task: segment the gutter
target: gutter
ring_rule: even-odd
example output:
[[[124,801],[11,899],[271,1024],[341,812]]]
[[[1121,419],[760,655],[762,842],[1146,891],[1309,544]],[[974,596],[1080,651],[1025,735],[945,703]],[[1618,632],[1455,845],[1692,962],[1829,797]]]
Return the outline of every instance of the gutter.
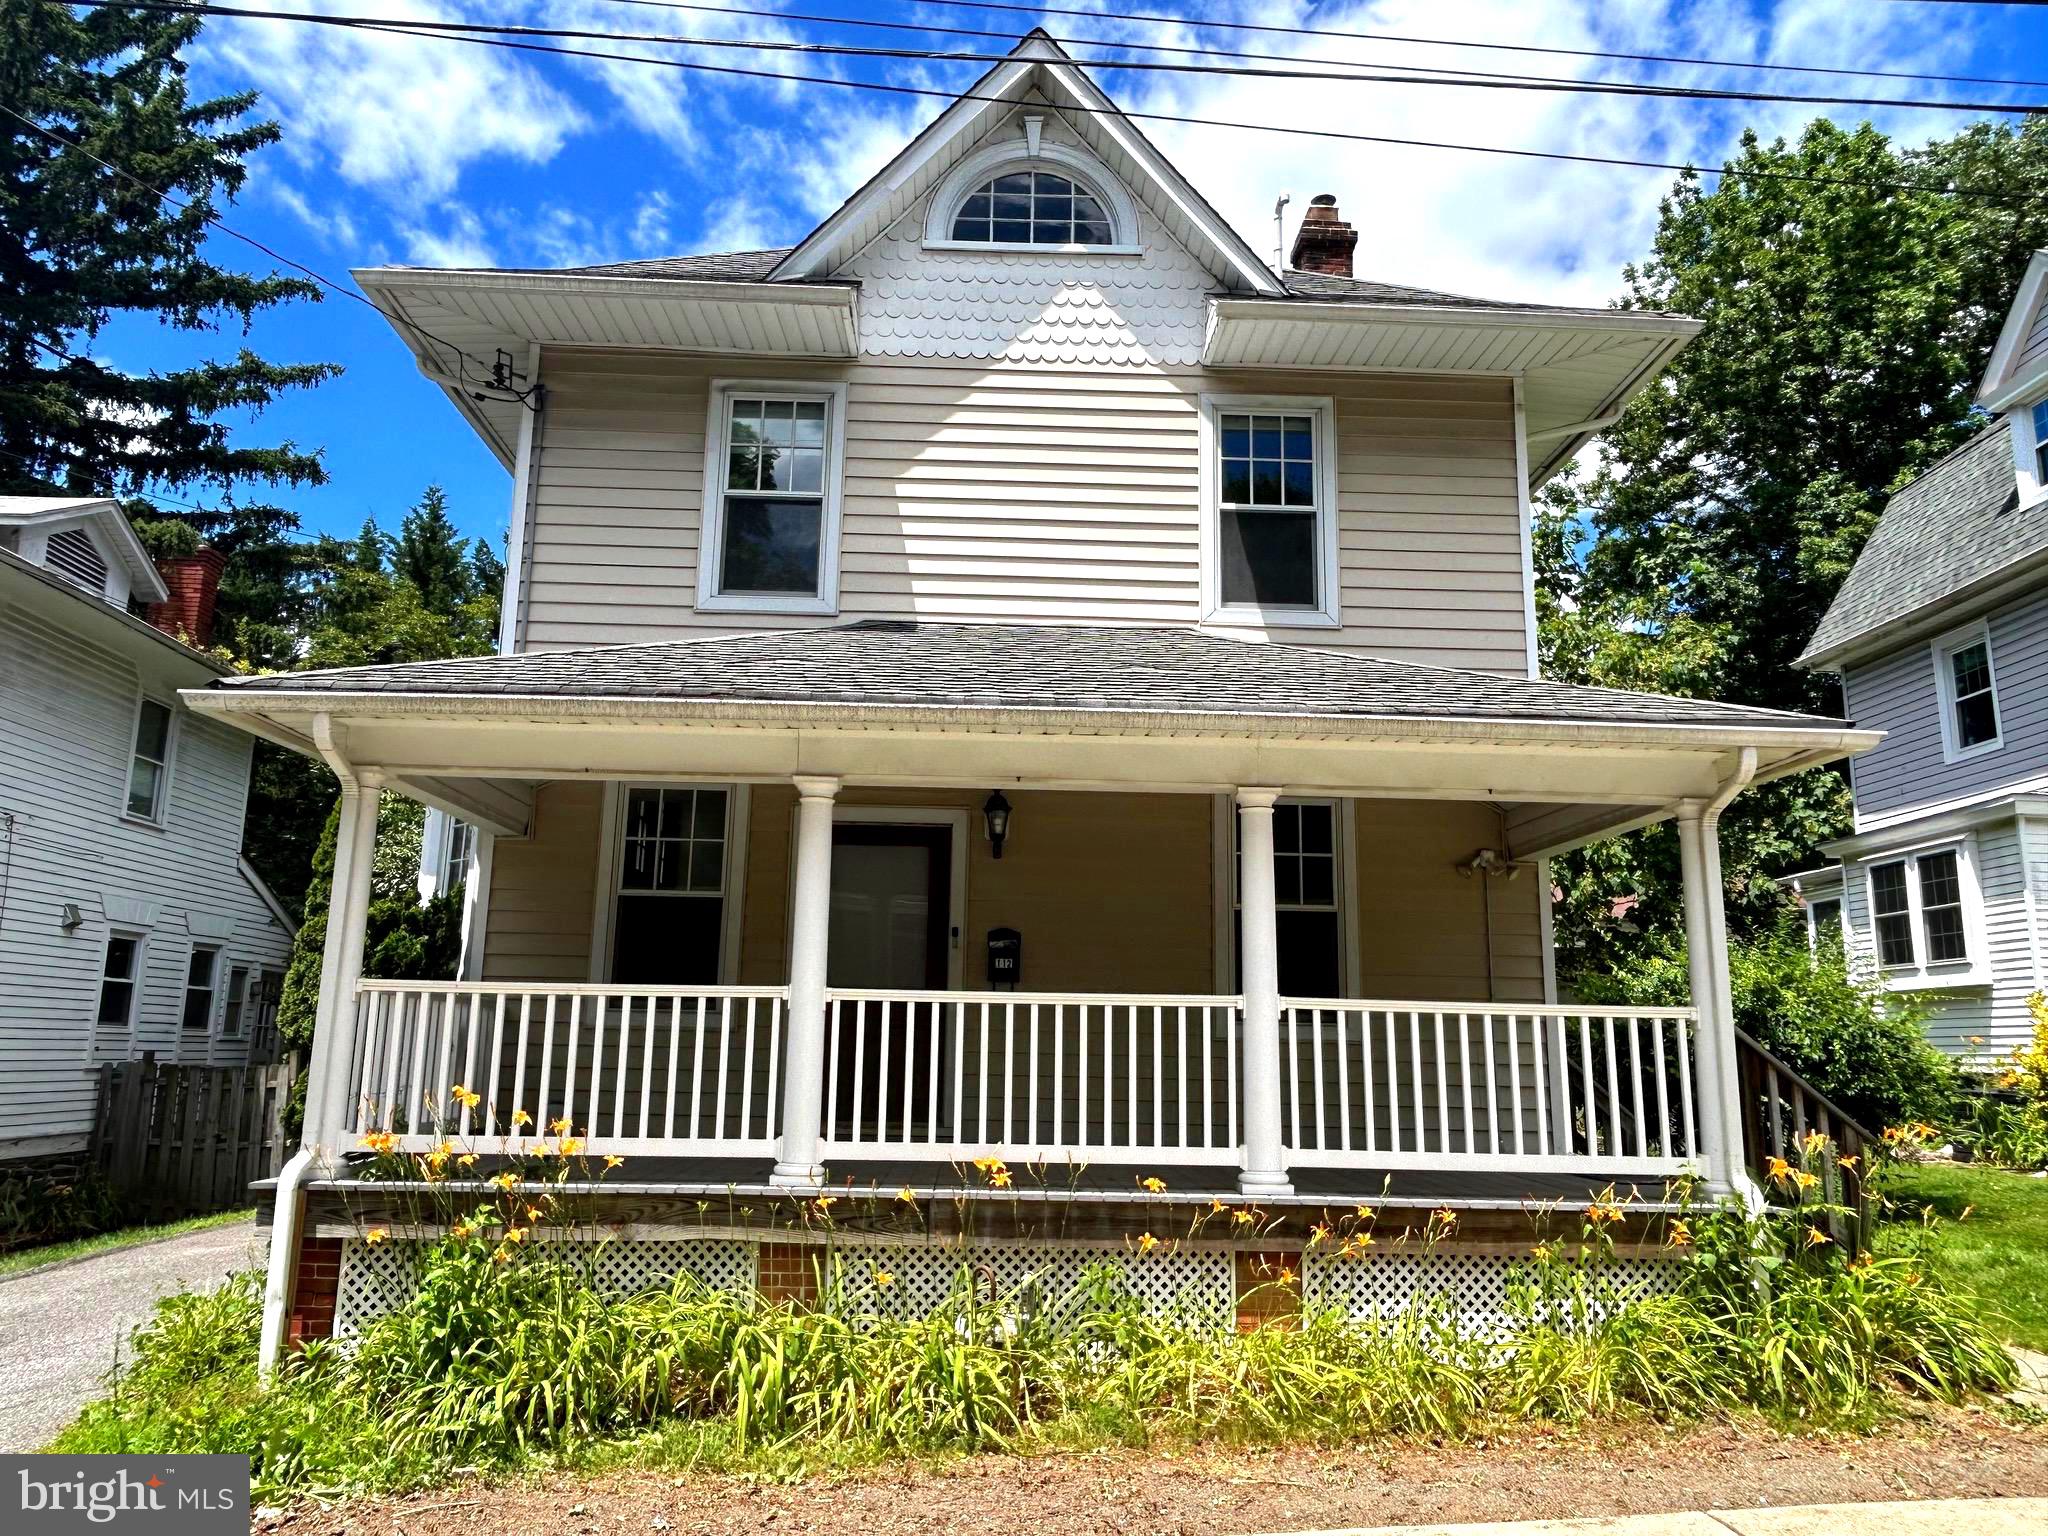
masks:
[[[365,290],[405,288],[491,291],[505,293],[572,293],[588,299],[626,298],[726,302],[782,302],[853,310],[858,289],[852,283],[811,283],[610,276],[587,274],[508,272],[431,268],[380,267],[355,269],[350,274]]]
[[[1688,340],[1703,328],[1704,322],[1693,317],[1634,310],[1566,311],[1468,305],[1390,304],[1296,297],[1280,298],[1239,297],[1211,298],[1212,313],[1218,318],[1278,318],[1347,319],[1360,323],[1437,326],[1462,324],[1495,327],[1510,325],[1541,329],[1591,329]]]

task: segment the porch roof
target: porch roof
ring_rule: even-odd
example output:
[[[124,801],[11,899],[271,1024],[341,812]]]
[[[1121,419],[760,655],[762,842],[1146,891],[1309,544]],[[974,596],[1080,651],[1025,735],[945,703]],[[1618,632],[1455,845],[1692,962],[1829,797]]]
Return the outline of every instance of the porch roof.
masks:
[[[764,632],[705,639],[219,679],[213,688],[240,694],[498,699],[785,703],[1113,715],[1153,713],[1230,719],[1499,721],[1526,724],[1708,728],[1757,734],[1814,732],[1856,734],[1844,719],[1398,662],[1295,645],[1257,644],[1185,628],[972,624],[869,620],[829,628]]]

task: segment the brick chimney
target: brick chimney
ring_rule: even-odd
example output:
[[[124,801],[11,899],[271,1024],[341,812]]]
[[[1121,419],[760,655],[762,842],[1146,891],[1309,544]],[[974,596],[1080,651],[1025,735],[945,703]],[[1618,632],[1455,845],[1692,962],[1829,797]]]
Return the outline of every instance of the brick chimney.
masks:
[[[211,643],[219,585],[227,561],[223,555],[209,545],[190,555],[166,557],[158,562],[159,571],[170,594],[166,601],[148,606],[145,616],[150,624],[196,648],[204,649]]]
[[[1353,276],[1353,256],[1358,237],[1353,227],[1341,218],[1334,195],[1325,193],[1313,197],[1295,234],[1288,265],[1294,270],[1346,277]]]

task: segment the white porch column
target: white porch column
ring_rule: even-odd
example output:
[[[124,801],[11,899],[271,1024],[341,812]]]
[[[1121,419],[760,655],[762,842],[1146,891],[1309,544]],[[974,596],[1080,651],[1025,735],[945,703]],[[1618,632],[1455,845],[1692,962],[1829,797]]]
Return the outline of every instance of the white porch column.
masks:
[[[1240,988],[1243,998],[1243,1120],[1245,1148],[1239,1188],[1249,1196],[1291,1193],[1282,1141],[1279,1006],[1273,810],[1279,789],[1240,788],[1235,796],[1239,822]]]
[[[825,1001],[833,839],[833,806],[841,781],[832,777],[799,777],[793,780],[800,795],[792,902],[792,928],[788,1019],[781,1113],[781,1153],[770,1182],[792,1189],[820,1188],[824,1172],[819,1156],[826,1035]]]
[[[1709,818],[1705,802],[1683,801],[1676,822],[1679,837],[1690,988],[1699,1019],[1694,1052],[1697,1083],[1696,1109],[1702,1158],[1710,1184],[1719,1191],[1734,1187],[1740,1175],[1742,1155],[1731,998],[1728,987],[1723,900],[1718,853],[1718,817]]]
[[[341,1154],[350,1110],[350,1070],[355,1046],[356,992],[362,969],[382,776],[358,770],[343,778],[335,857],[312,1044],[302,1144],[313,1151],[316,1163],[333,1163]]]

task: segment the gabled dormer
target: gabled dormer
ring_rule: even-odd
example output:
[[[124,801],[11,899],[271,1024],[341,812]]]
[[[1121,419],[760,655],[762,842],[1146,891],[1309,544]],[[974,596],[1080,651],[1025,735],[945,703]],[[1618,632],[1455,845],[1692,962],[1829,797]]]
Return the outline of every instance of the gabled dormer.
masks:
[[[1977,400],[1983,409],[2007,416],[2020,507],[2029,507],[2048,498],[2048,251],[2034,253],[1995,346]]]
[[[117,608],[163,603],[169,591],[116,501],[102,498],[0,497],[0,545],[29,563],[47,569]]]

